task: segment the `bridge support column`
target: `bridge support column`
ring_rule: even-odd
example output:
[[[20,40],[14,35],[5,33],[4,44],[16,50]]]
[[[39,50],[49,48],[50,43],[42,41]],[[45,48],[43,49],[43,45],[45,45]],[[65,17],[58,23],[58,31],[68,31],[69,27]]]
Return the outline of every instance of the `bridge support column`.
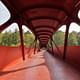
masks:
[[[34,53],[35,55],[36,50],[37,38],[35,41]]]
[[[24,42],[23,37],[22,24],[22,20],[20,19],[19,18],[18,22],[20,35],[20,43],[22,51],[22,56],[24,61],[25,60],[24,47]]]
[[[52,53],[54,55],[53,45],[52,40],[51,41]]]
[[[66,24],[66,30],[65,37],[64,46],[64,50],[63,59],[64,61],[66,57],[67,47],[68,43],[68,39],[69,27],[71,23],[71,21],[67,21],[69,22]]]
[[[61,53],[58,47],[52,38],[51,39],[55,46],[58,52],[61,54]]]
[[[35,39],[34,41],[31,46],[30,46],[28,51],[26,52],[29,53],[35,42]]]
[[[40,41],[39,44],[38,51],[40,51]]]

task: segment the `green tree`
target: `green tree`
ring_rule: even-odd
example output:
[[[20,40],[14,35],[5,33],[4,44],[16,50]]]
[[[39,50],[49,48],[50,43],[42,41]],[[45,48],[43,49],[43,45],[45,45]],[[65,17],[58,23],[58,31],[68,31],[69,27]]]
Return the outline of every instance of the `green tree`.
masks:
[[[78,46],[79,44],[80,46],[80,31],[77,35]]]
[[[30,31],[28,31],[23,34],[31,34]]]
[[[4,34],[0,33],[0,45],[2,45],[2,39],[3,35]]]
[[[77,32],[73,31],[70,33],[69,32],[68,44],[70,45],[77,46],[78,45],[77,36]]]
[[[25,46],[30,47],[33,42],[35,38],[35,36],[34,35],[30,33],[31,34],[26,34],[24,37],[24,44]]]
[[[65,33],[61,31],[57,31],[53,37],[53,39],[55,42],[57,46],[64,46],[64,43]]]
[[[17,46],[20,44],[20,37],[19,32],[16,28],[15,30],[16,31],[12,33],[11,31],[7,32],[7,31],[4,33],[1,34],[3,35],[1,39],[0,38],[1,42],[0,45],[7,46],[14,46],[12,45]]]
[[[9,41],[8,36],[9,38],[9,33],[7,31],[3,34],[2,41],[2,45],[7,46],[9,46]]]
[[[19,46],[20,44],[20,35],[18,30],[16,28],[14,32],[11,32],[11,30],[7,32],[7,31],[4,33],[0,33],[0,45],[7,46]],[[24,43],[25,46],[30,47],[32,44],[35,38],[35,36],[31,33],[29,31],[25,32],[23,30]],[[38,48],[39,43],[38,39],[37,42],[37,46]]]
[[[16,28],[14,33],[12,33],[12,44],[16,45],[20,44],[20,37],[19,32]]]

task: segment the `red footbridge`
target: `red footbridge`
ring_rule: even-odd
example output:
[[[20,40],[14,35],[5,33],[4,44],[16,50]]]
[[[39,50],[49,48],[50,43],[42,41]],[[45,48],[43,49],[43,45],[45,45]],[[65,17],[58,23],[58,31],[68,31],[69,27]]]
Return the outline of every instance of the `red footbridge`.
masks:
[[[78,16],[77,16],[80,9],[80,0],[0,0],[6,7],[9,11],[11,15],[10,19],[2,25],[0,27],[0,32],[1,32],[10,25],[14,22],[16,22],[17,23],[19,27],[20,37],[20,46],[16,47],[2,46],[0,46],[0,80],[80,80],[80,46],[69,46],[68,44],[68,40],[69,28],[71,23],[74,22],[79,25],[80,25],[80,20]],[[31,47],[28,48],[24,46],[23,40],[24,42],[23,35],[22,25],[26,25],[32,32],[35,36],[35,39]],[[60,47],[58,47],[52,37],[55,33],[62,25],[66,25],[66,30],[65,35],[64,46]],[[47,48],[49,47],[49,43],[48,45],[49,40],[51,40],[51,48]],[[37,40],[39,40],[39,47],[36,47]],[[33,44],[35,44],[35,48],[32,48]],[[53,45],[54,43],[55,47],[54,49]],[[44,48],[46,49],[43,49]]]

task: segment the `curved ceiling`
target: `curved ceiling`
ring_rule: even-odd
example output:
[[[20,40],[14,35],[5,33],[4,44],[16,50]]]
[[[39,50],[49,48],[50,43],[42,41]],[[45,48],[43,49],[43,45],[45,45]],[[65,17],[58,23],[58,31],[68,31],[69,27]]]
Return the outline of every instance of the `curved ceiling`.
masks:
[[[80,24],[80,22],[78,21],[80,21],[76,16],[77,13],[80,8],[80,4],[79,0],[33,0],[35,1],[31,0],[2,0],[3,4],[4,3],[11,13],[12,17],[11,18],[6,24],[7,26],[4,25],[2,29],[0,30],[2,30],[6,27],[13,22],[18,20],[18,18],[21,18],[24,25],[26,23],[27,26],[30,30],[31,28],[31,30],[39,40],[42,45],[46,45],[47,44],[49,40],[52,36],[57,30],[61,25],[66,24],[67,26],[67,21],[71,19],[73,21],[75,21]]]

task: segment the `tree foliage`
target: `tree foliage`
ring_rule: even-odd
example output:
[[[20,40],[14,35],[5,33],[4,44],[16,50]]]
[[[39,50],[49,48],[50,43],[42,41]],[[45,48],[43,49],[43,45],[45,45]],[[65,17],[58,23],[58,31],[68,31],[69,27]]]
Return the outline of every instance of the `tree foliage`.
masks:
[[[69,34],[69,38],[68,41],[69,45],[72,45],[77,46],[78,45],[77,32],[74,31]]]
[[[14,32],[9,31],[8,33],[7,31],[4,33],[0,33],[0,45],[5,46],[19,46],[20,44],[20,35],[18,30],[16,28]],[[35,38],[35,36],[31,33],[29,31],[25,32],[24,31],[23,29],[23,36],[24,42],[24,46],[29,47],[31,46]],[[38,48],[39,41],[37,41],[37,46]]]
[[[0,33],[0,45],[5,46],[19,46],[20,44],[20,35],[18,30],[16,28],[14,32],[9,31],[8,33],[7,31],[4,33]],[[70,33],[69,34],[68,41],[68,45],[76,46],[80,45],[80,32],[76,32],[74,31]],[[23,30],[23,32],[24,46],[29,47],[31,46],[35,39],[35,38],[34,34],[29,32],[30,31],[24,32]],[[64,46],[65,32],[59,31],[58,31],[53,35],[53,40],[54,40],[57,46]],[[51,41],[49,41],[49,45],[51,48]],[[38,39],[37,42],[37,48],[39,44],[39,43]],[[54,48],[54,43],[53,46]],[[33,45],[33,47],[34,47],[34,46]]]
[[[30,47],[34,41],[35,38],[33,34],[29,33],[25,34],[24,35],[24,45],[28,47]]]
[[[80,31],[77,35],[78,45],[80,45]]]
[[[65,34],[65,33],[61,31],[57,31],[53,37],[53,39],[57,46],[64,46],[64,40],[65,36],[64,38]]]
[[[80,44],[80,32],[72,31],[72,32],[68,34],[68,45],[75,46],[79,46]],[[66,32],[58,31],[53,35],[53,40],[54,40],[57,46],[64,46],[65,33]]]

